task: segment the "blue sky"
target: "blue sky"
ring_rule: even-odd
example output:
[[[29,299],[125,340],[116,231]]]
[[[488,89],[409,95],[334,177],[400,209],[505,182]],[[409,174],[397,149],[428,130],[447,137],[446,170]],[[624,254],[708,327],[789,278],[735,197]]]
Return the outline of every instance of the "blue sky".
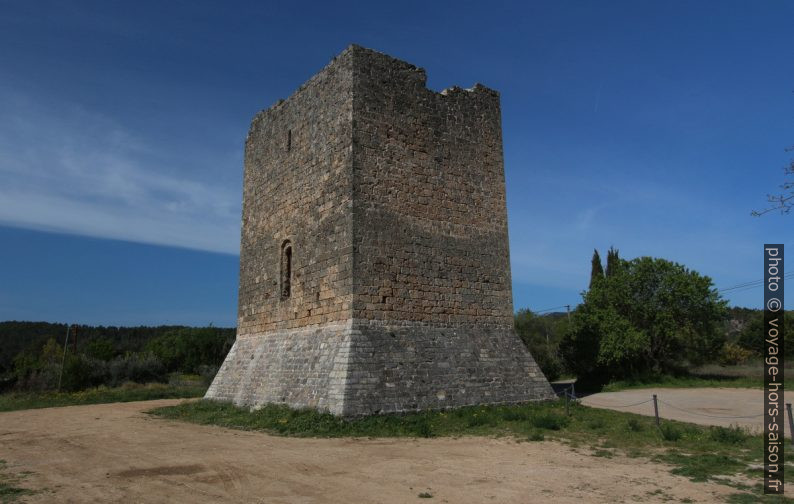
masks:
[[[625,258],[648,255],[674,260],[711,277],[720,288],[762,278],[762,243],[790,243],[794,216],[750,217],[750,210],[763,208],[765,194],[778,189],[794,142],[794,41],[790,28],[794,4],[785,1],[747,2],[624,1],[312,3],[308,2],[92,2],[0,1],[0,318],[106,324],[235,324],[243,143],[252,115],[287,95],[352,42],[374,48],[428,69],[428,85],[435,90],[480,82],[501,92],[515,308],[542,309],[577,302],[588,281],[591,251],[616,246]],[[760,307],[763,292],[758,288],[725,294],[734,305]]]

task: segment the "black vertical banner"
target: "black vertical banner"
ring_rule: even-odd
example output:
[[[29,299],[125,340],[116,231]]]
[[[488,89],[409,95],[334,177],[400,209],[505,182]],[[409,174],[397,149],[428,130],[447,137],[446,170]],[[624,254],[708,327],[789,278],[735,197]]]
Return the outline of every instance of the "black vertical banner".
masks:
[[[783,244],[765,244],[764,249],[764,334],[758,337],[764,336],[764,465],[764,494],[784,494],[784,448],[785,444],[784,425],[785,421],[784,380],[784,328],[783,324],[784,316],[783,302],[784,298],[784,248]]]

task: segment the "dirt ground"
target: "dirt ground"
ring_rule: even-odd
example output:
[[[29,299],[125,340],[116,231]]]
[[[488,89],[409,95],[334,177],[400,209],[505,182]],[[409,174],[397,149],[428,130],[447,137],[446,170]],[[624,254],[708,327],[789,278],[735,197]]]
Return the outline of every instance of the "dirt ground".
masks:
[[[178,403],[178,399],[43,409],[0,413],[0,458],[8,462],[7,472],[19,474],[29,471],[22,484],[40,492],[24,499],[28,502],[214,503],[219,502],[271,503],[402,503],[421,502],[470,503],[498,503],[663,502],[688,498],[693,502],[715,502],[736,491],[723,485],[693,482],[670,473],[667,467],[640,459],[595,457],[554,442],[520,442],[506,438],[366,439],[299,439],[189,424],[152,417],[142,412],[155,407]],[[418,497],[426,492],[432,495],[432,500]]]
[[[659,402],[659,416],[663,418],[705,425],[714,425],[723,426],[738,425],[746,427],[754,432],[761,432],[763,428],[763,393],[761,389],[719,388],[660,388],[656,389],[639,389],[595,394],[583,398],[581,402],[585,405],[652,416],[655,414],[652,402],[626,407],[624,406],[652,399],[652,394],[657,394]],[[785,417],[785,430],[788,436],[792,435]]]

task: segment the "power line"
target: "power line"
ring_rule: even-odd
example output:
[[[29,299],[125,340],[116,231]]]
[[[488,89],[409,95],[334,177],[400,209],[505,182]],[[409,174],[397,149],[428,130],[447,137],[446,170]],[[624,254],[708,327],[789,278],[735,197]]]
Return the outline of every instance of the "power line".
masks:
[[[572,305],[559,305],[561,306],[557,306],[541,310],[531,310],[533,313],[538,314],[548,312],[562,308],[570,307]]]
[[[720,289],[718,289],[718,292],[739,291],[747,290],[762,286],[763,286],[764,282],[764,278],[759,280],[756,280],[742,283]],[[783,275],[783,278],[790,278],[794,277],[794,272],[788,272]]]

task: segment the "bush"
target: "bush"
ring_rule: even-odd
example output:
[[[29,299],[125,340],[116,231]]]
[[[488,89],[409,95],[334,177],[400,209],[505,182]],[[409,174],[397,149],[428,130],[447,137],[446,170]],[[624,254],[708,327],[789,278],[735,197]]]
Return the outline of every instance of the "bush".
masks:
[[[190,373],[200,373],[200,369],[203,365],[220,366],[234,342],[234,335],[223,329],[209,327],[205,328],[182,328],[168,332],[148,342],[145,349],[154,355],[164,364],[168,371],[178,371]]]
[[[718,427],[710,427],[709,432],[709,438],[712,440],[722,444],[730,444],[735,445],[743,443],[748,436],[747,431],[738,426],[722,427],[716,426]]]
[[[525,421],[529,420],[529,415],[527,411],[521,410],[510,409],[506,409],[502,411],[502,418],[506,421]]]
[[[661,435],[664,440],[674,442],[680,440],[683,434],[681,430],[675,424],[668,422],[663,422],[659,428]]]
[[[558,379],[562,372],[562,364],[558,354],[557,344],[567,325],[567,319],[556,319],[551,315],[539,316],[528,310],[522,309],[517,312],[514,319],[514,327],[517,334],[524,344],[547,379],[551,381]]]
[[[111,386],[118,386],[125,382],[130,381],[141,383],[159,382],[163,383],[167,382],[168,376],[166,368],[160,360],[155,356],[151,354],[128,354],[128,355],[116,358],[109,363],[109,368],[110,382]]]
[[[629,418],[627,421],[627,426],[630,431],[634,432],[638,432],[642,430],[643,430],[643,426],[641,422],[635,418]]]
[[[107,382],[110,377],[108,364],[102,360],[90,358],[83,355],[69,355],[66,360],[64,366],[61,389],[68,391],[76,391],[101,385]]]
[[[754,356],[754,352],[750,350],[743,348],[736,344],[732,343],[726,343],[719,354],[718,361],[720,365],[725,366],[737,365],[742,364]]]
[[[538,415],[532,418],[532,424],[538,428],[550,430],[560,430],[568,424],[568,418],[564,416],[550,412]]]

